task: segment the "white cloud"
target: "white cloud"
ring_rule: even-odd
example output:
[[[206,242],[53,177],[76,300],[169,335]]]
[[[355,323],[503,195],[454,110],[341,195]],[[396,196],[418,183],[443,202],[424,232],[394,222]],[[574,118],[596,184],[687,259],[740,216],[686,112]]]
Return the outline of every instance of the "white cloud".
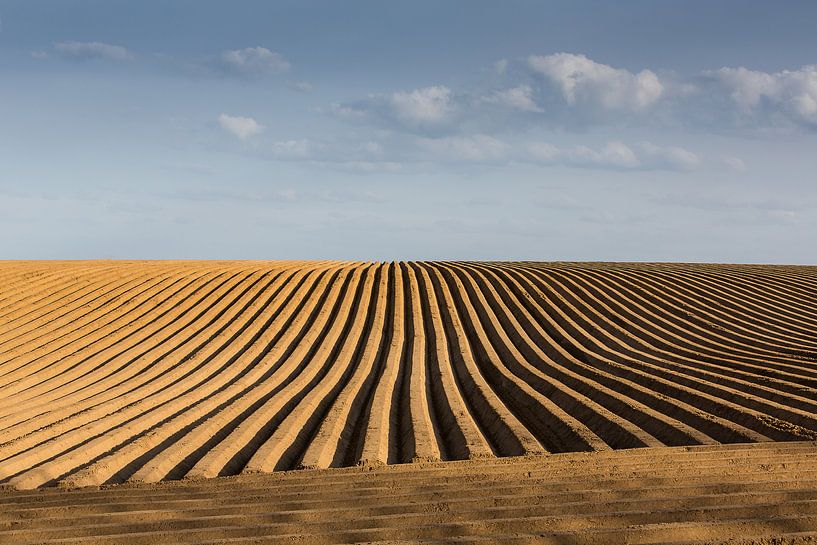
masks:
[[[745,68],[722,68],[716,71],[705,72],[705,76],[713,79],[727,92],[744,115],[782,115],[797,124],[817,127],[817,65],[809,65],[796,70],[785,70],[774,73],[749,70]]]
[[[423,133],[445,131],[453,126],[458,108],[452,91],[444,86],[431,86],[410,91],[399,91],[389,94],[372,94],[364,99],[349,103],[332,103],[328,111],[339,117],[351,121],[362,122],[373,121],[388,128]]]
[[[779,93],[779,84],[771,74],[753,71],[743,68],[725,68],[712,72],[704,73],[715,78],[731,93],[731,97],[739,107],[748,112],[758,105],[762,97],[775,95]]]
[[[222,53],[214,63],[214,67],[227,74],[248,76],[286,72],[290,67],[290,63],[286,61],[282,55],[263,47],[250,47],[242,49],[226,51]]]
[[[701,162],[697,155],[680,147],[663,147],[647,142],[642,142],[632,147],[620,142],[613,141],[597,150],[586,146],[577,146],[561,148],[548,143],[533,143],[528,145],[527,150],[529,159],[537,163],[589,168],[604,168],[630,170],[660,170],[683,171],[696,169]]]
[[[629,126],[697,126],[705,129],[755,126],[759,128],[801,127],[817,130],[817,64],[771,73],[729,67],[685,77],[670,73],[659,75],[650,69],[635,72],[597,62],[582,54],[556,53],[548,55],[530,55],[522,61],[499,61],[494,79],[504,82],[503,88],[488,90],[474,86],[455,89],[440,85],[386,94],[374,94],[357,101],[333,105],[332,110],[337,116],[362,122],[375,122],[388,128],[434,136],[445,134],[513,131],[538,126],[583,129],[596,125],[625,123]],[[692,164],[691,158],[672,150],[658,154],[677,165]]]
[[[543,56],[529,56],[528,65],[533,71],[559,86],[564,99],[572,106],[588,105],[610,110],[619,110],[642,111],[654,105],[661,97],[664,92],[664,86],[655,73],[646,69],[636,74],[624,69],[616,68],[596,62],[583,55],[562,53]]]
[[[510,69],[510,61],[501,61],[496,67],[498,77],[509,82],[502,88],[489,91],[476,88],[452,89],[446,86],[438,85],[384,94],[373,94],[359,100],[330,106],[331,111],[340,117],[359,122],[375,122],[388,128],[434,136],[464,132],[473,134],[499,130],[514,130],[534,124],[572,126],[583,126],[611,121],[624,116],[641,117],[665,97],[674,98],[675,94],[665,92],[665,85],[650,69],[635,73],[595,62],[582,55],[559,53],[546,56],[530,56],[525,60],[524,70]]]
[[[266,128],[254,119],[249,117],[231,116],[223,113],[219,116],[218,121],[220,126],[242,140],[245,140],[261,133]]]
[[[452,106],[452,95],[451,90],[444,86],[432,86],[407,92],[395,92],[390,96],[389,101],[397,117],[407,122],[416,124],[439,123],[450,113]]]
[[[69,41],[54,44],[54,52],[56,56],[65,60],[80,61],[97,60],[120,61],[125,61],[133,59],[136,56],[122,46],[109,44],[98,42],[85,42]],[[34,52],[32,55],[42,58],[43,52]]]
[[[544,111],[536,104],[533,95],[533,90],[528,84],[515,87],[499,91],[485,98],[486,102],[499,104],[509,108],[527,112],[536,112],[540,113]]]
[[[503,158],[508,150],[507,144],[490,136],[479,134],[475,136],[435,138],[419,138],[419,147],[439,159],[446,160],[459,160],[480,162],[487,161],[495,161]]]

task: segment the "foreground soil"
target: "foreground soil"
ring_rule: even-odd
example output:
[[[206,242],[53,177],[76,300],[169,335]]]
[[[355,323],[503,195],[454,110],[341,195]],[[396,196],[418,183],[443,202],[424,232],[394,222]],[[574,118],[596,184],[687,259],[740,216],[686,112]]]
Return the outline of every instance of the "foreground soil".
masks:
[[[298,471],[157,484],[117,485],[101,489],[0,491],[0,544],[75,543],[90,545],[190,543],[289,543],[320,544],[366,542],[390,543],[612,544],[621,543],[817,543],[817,442],[794,442],[643,449],[357,468]]]

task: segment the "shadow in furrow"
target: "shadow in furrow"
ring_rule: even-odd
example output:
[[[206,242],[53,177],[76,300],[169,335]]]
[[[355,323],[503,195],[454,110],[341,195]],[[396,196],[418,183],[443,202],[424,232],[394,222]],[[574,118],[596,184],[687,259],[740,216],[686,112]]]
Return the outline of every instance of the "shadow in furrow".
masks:
[[[438,439],[442,460],[456,460],[467,459],[469,455],[466,439],[462,431],[458,426],[440,378],[442,374],[436,352],[437,339],[432,320],[430,302],[427,292],[434,290],[433,286],[426,286],[425,281],[421,274],[417,273],[419,266],[414,262],[407,265],[413,269],[420,297],[422,320],[426,342],[426,379],[430,389],[430,404],[435,433]]]
[[[404,312],[403,321],[405,333],[400,372],[393,395],[392,402],[393,413],[390,428],[389,444],[390,444],[389,462],[402,463],[411,462],[416,452],[416,443],[411,418],[410,393],[412,365],[423,365],[423,362],[413,362],[412,358],[413,346],[415,338],[412,302],[411,297],[411,285],[405,263],[398,263],[395,273],[401,276],[403,287],[403,298]]]
[[[611,412],[631,422],[668,446],[682,446],[700,444],[696,440],[681,430],[666,423],[644,412],[637,410],[621,395],[613,395],[602,390],[599,384],[594,381],[584,382],[566,372],[571,364],[564,355],[551,346],[553,341],[542,336],[535,326],[529,321],[530,309],[521,302],[524,298],[516,298],[512,287],[489,274],[487,278],[499,297],[498,301],[488,288],[483,290],[486,294],[486,298],[505,327],[510,327],[503,310],[508,309],[516,318],[524,331],[535,344],[552,362],[547,361],[534,353],[516,335],[512,338],[532,366],[566,386],[594,401]],[[542,383],[541,379],[528,372],[515,373],[542,393],[550,397],[569,413],[574,415],[569,401],[563,404],[558,397],[551,397],[550,392],[553,387]],[[627,441],[607,437],[602,433],[601,437],[614,448],[626,448]],[[485,286],[483,278],[476,278],[480,287]],[[515,312],[516,308],[525,309],[526,312]]]
[[[443,273],[450,281],[454,290],[452,274],[458,274],[482,324],[473,324],[463,311],[464,321],[470,332],[476,327],[482,327],[507,369],[516,376],[547,397],[568,414],[575,418],[613,448],[633,448],[646,446],[643,442],[620,426],[597,413],[527,370],[502,343],[497,341],[499,334],[478,299],[468,277],[470,273],[460,270],[455,273],[446,268]],[[488,357],[480,343],[473,343],[478,351],[478,361],[486,374],[491,379],[490,383],[498,395],[505,396],[503,400],[528,429],[535,432],[538,440],[551,452],[565,452],[589,450],[590,446],[565,425],[557,416],[550,413],[535,399],[502,377],[491,365]],[[499,308],[488,290],[481,290],[488,304],[494,303],[492,310],[503,327],[507,337],[528,361],[542,361],[526,347],[504,316],[507,308]],[[458,298],[458,304],[465,304]]]
[[[384,372],[389,349],[393,336],[394,320],[393,316],[394,308],[395,288],[394,284],[395,264],[391,264],[380,267],[380,274],[388,274],[385,313],[385,318],[382,332],[370,331],[369,335],[379,335],[380,340],[373,368],[355,399],[349,414],[350,421],[346,422],[346,428],[353,428],[346,452],[337,452],[335,458],[332,463],[332,467],[353,465],[361,459],[364,446],[364,441],[369,423],[374,398],[375,386],[380,383]],[[376,301],[378,296],[379,282],[377,282],[370,309],[370,322],[374,319],[373,314]]]
[[[345,371],[329,392],[318,404],[316,408],[304,423],[289,447],[284,451],[274,470],[294,469],[298,467],[308,446],[314,438],[332,403],[343,388],[356,367],[360,364],[360,357],[371,329],[379,288],[379,279],[383,267],[377,267],[375,271],[363,274],[374,274],[372,292],[368,307],[364,310],[359,308],[366,284],[365,279],[361,277],[349,314],[345,319],[342,331],[326,360],[325,365],[309,384],[298,393],[293,400],[293,407],[303,399],[313,388],[319,384],[333,365],[347,364]],[[347,341],[354,322],[354,316],[359,312],[366,312],[366,317],[362,331],[355,343],[355,349],[349,362],[339,362],[336,358]]]
[[[310,348],[296,368],[273,390],[261,398],[229,424],[230,431],[239,426],[241,422],[261,407],[289,384],[306,368],[336,319],[349,287],[353,274],[350,273],[344,277],[336,299],[332,305],[329,317]],[[219,472],[219,476],[226,476],[240,473],[244,468],[257,450],[271,437],[279,425],[298,402],[294,401],[289,403],[269,419],[243,447],[237,451]],[[323,309],[334,283],[338,281],[339,272],[338,270],[320,295],[320,299],[310,315],[304,322],[301,330],[275,364],[276,368],[285,362],[303,338],[308,333],[315,318]],[[303,297],[301,304],[306,304],[307,297]],[[293,314],[293,319],[298,314],[297,309]]]

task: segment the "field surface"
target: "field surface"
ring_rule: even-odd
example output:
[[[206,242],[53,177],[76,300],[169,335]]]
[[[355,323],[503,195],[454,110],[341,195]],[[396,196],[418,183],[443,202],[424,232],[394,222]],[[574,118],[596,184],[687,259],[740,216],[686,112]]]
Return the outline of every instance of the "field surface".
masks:
[[[788,442],[755,444],[681,447],[559,454],[547,457],[489,458],[459,462],[404,464],[368,469],[354,468],[282,472],[203,480],[119,485],[99,490],[86,488],[67,491],[51,488],[34,491],[0,493],[0,543],[11,545],[55,543],[84,545],[223,544],[299,544],[378,543],[382,545],[415,544],[600,545],[660,543],[686,544],[773,545],[817,544],[817,443]]]
[[[429,540],[462,536],[461,541],[527,541],[592,543],[665,541],[788,532],[794,541],[810,542],[817,527],[817,267],[674,264],[409,262],[99,262],[1,262],[0,272],[0,543],[82,542],[117,543],[237,542],[319,542]],[[95,492],[67,489],[125,484]],[[314,540],[293,536],[301,526]]]

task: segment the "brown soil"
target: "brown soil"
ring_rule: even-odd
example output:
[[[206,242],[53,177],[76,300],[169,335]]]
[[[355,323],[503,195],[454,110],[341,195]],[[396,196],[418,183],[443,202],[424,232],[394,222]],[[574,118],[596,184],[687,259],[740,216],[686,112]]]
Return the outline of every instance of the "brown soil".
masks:
[[[611,543],[817,543],[817,442],[790,442],[640,449],[398,465],[280,472],[211,479],[116,485],[99,489],[0,491],[0,544],[73,543],[88,545],[191,543],[273,544],[398,543],[606,544]]]
[[[541,263],[157,262],[0,262],[0,483],[10,490],[60,486],[64,490],[0,495],[9,509],[0,543],[85,540],[111,532],[142,537],[98,537],[99,543],[205,542],[234,536],[241,543],[272,542],[299,526],[317,542],[429,540],[460,535],[464,543],[479,535],[521,544],[547,532],[546,543],[663,541],[817,531],[817,512],[810,514],[817,433],[817,268],[686,264]],[[192,484],[126,485],[99,492],[97,508],[66,488],[230,476],[242,476]],[[287,483],[303,487],[298,497],[326,489],[315,510],[276,490]],[[299,468],[372,467],[416,462],[364,472],[354,469],[253,476],[258,473]],[[690,492],[645,493],[640,483],[652,478]],[[31,504],[47,498],[63,503],[32,516]],[[342,497],[373,481],[388,483],[368,494]],[[116,512],[103,509],[121,495],[126,506]],[[553,494],[557,491],[585,490],[576,500]],[[154,507],[163,496],[185,507]],[[151,490],[148,503],[127,502]],[[435,465],[428,462],[468,459],[467,463]],[[26,518],[67,520],[49,525]],[[191,490],[203,493],[187,507]],[[689,452],[665,447],[699,446]]]

